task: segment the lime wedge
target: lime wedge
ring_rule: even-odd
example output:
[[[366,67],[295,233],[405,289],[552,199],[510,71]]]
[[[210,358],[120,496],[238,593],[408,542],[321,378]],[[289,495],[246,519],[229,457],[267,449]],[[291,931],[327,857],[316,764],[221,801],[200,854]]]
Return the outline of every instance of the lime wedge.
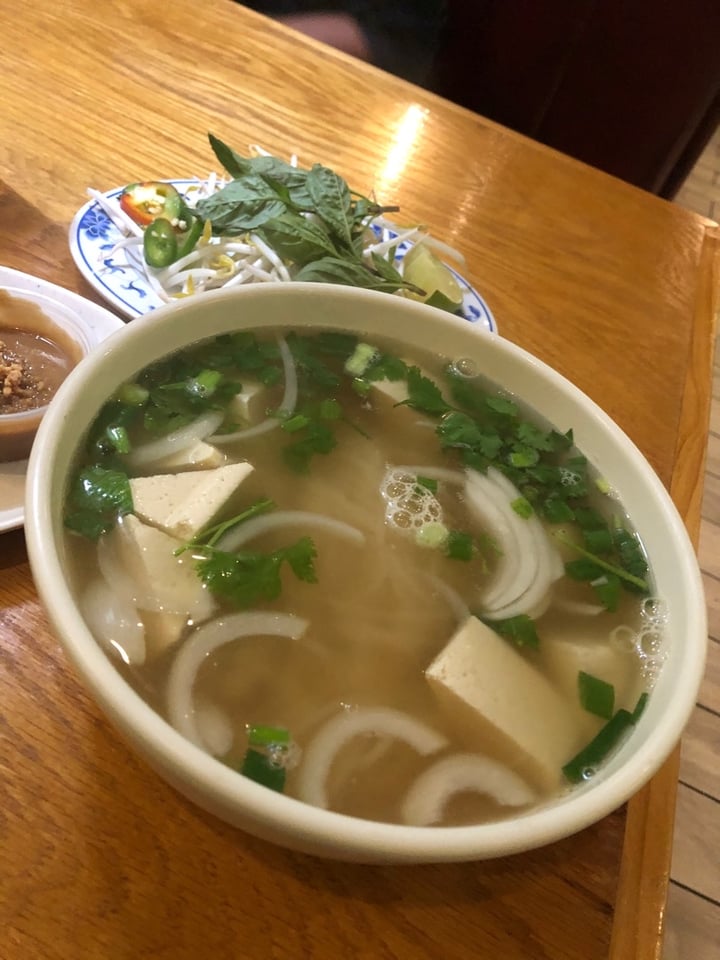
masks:
[[[455,277],[446,265],[439,260],[425,244],[419,243],[412,247],[404,258],[403,273],[404,279],[425,291],[425,296],[410,293],[406,294],[414,299],[421,300],[454,312],[462,308],[463,292]]]

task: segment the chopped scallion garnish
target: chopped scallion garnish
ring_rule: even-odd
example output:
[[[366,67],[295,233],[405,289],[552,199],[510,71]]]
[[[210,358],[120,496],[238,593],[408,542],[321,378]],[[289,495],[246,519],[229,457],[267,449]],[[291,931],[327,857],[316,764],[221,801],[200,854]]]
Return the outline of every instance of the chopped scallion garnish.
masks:
[[[277,792],[283,792],[286,779],[286,771],[284,767],[273,763],[271,759],[264,753],[254,749],[248,749],[244,758],[240,771],[245,776],[259,784]]]
[[[615,700],[615,693],[613,685],[581,670],[578,674],[578,689],[581,706],[587,711],[605,719],[611,718],[613,713]]]

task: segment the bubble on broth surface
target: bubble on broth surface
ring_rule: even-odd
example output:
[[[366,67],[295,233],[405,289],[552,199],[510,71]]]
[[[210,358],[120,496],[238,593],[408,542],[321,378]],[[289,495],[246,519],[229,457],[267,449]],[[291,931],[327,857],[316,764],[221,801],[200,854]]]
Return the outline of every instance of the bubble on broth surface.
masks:
[[[478,366],[474,360],[470,358],[459,358],[450,365],[450,371],[463,378],[472,379],[476,378],[479,374]]]

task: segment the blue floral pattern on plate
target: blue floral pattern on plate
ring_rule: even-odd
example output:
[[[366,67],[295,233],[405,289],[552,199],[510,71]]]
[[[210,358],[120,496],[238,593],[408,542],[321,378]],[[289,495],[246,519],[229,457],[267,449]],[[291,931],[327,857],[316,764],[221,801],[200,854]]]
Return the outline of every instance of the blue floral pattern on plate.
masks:
[[[133,255],[122,248],[112,252],[118,241],[122,239],[121,233],[96,200],[91,200],[78,211],[70,225],[69,236],[70,250],[77,267],[94,289],[118,310],[131,319],[149,312],[164,303],[147,282],[139,263],[133,259]],[[497,331],[497,325],[486,303],[477,291],[454,269],[450,268],[463,291],[463,313],[466,319],[493,333]],[[182,193],[201,182],[195,178],[169,181]],[[413,245],[409,241],[398,244],[396,256],[401,259]],[[115,198],[123,191],[122,187],[106,192],[104,197]],[[385,235],[389,240],[393,235],[386,231]],[[379,227],[374,230],[380,236]]]

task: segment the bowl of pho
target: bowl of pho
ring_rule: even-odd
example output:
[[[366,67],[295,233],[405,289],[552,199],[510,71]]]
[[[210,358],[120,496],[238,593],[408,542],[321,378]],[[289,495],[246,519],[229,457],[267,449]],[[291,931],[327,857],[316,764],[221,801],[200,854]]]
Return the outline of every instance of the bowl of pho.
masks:
[[[648,780],[674,748],[694,704],[704,664],[707,622],[698,565],[680,517],[655,473],[633,443],[593,402],[558,373],[513,344],[427,305],[354,288],[300,283],[229,289],[159,309],[122,329],[66,379],[44,419],[29,464],[25,530],[36,588],[68,658],[113,724],[166,780],[202,808],[259,837],[297,850],[350,861],[400,863],[484,859],[538,847],[580,830],[622,805]]]

